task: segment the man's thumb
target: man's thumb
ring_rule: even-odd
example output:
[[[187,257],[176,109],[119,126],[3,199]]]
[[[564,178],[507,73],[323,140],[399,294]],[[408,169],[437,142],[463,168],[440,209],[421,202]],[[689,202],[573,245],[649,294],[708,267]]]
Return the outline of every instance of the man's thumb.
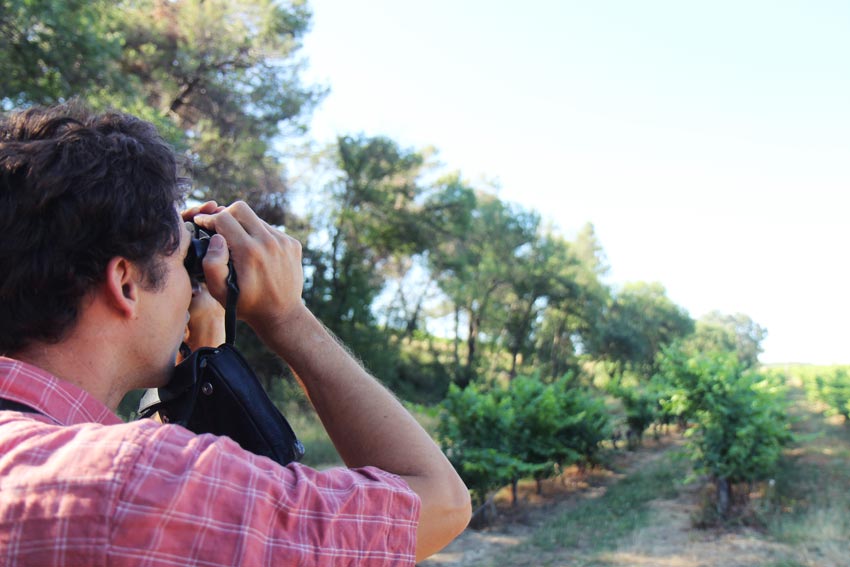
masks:
[[[214,298],[218,300],[222,305],[225,305],[227,294],[226,280],[228,273],[228,266],[229,252],[226,241],[220,234],[213,234],[210,240],[209,245],[203,260],[203,264],[204,274],[208,290]]]

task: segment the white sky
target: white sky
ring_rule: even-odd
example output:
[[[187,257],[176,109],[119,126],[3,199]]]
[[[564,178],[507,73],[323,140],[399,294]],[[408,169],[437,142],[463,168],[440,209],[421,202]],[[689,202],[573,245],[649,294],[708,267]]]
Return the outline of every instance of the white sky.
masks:
[[[485,0],[310,0],[315,16],[303,52],[310,64],[304,77],[328,85],[332,91],[313,115],[312,137],[329,142],[338,134],[388,135],[407,148],[435,147],[447,170],[459,170],[469,181],[498,180],[501,198],[538,210],[570,237],[586,222],[593,222],[611,267],[609,282],[658,281],[666,287],[670,298],[697,318],[712,310],[746,313],[769,331],[762,362],[850,363],[850,299],[847,295],[850,187],[850,2],[843,1],[531,0],[523,3]]]

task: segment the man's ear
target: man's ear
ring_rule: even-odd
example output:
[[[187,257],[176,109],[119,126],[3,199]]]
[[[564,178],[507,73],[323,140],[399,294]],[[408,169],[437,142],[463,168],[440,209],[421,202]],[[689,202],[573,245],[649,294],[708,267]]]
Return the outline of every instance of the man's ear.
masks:
[[[107,265],[104,287],[106,298],[110,305],[119,311],[125,318],[134,318],[138,307],[141,274],[135,265],[124,257],[113,257]]]

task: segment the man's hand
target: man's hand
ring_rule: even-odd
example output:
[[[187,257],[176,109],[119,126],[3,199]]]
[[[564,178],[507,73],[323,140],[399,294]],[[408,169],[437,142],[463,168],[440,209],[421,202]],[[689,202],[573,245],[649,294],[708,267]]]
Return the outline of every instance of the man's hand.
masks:
[[[210,202],[189,211],[191,217],[199,226],[214,230],[217,234],[211,241],[203,265],[209,292],[222,304],[226,303],[227,249],[230,251],[240,292],[237,307],[237,315],[260,333],[267,328],[279,328],[287,318],[304,307],[301,301],[303,278],[300,242],[267,224],[246,203],[239,201],[225,208]]]
[[[225,309],[209,292],[204,283],[194,282],[193,287],[192,299],[189,310],[190,316],[184,341],[193,352],[202,347],[216,347],[224,343],[226,338],[225,327]]]

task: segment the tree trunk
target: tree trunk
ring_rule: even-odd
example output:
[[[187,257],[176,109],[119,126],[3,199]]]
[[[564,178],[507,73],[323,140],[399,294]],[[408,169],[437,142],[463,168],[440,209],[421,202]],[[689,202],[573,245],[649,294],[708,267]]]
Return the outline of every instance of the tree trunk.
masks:
[[[455,315],[454,324],[455,328],[454,330],[453,353],[456,381],[459,377],[461,367],[459,351],[459,344],[460,308],[457,304],[455,304],[454,315]]]
[[[417,301],[413,312],[407,320],[405,330],[405,336],[411,339],[418,326],[424,302],[432,285],[433,276],[428,282],[425,288]]]
[[[561,369],[561,342],[563,330],[563,320],[560,320],[554,334],[552,343],[551,360],[552,360],[551,375],[553,379],[560,377]]]
[[[727,518],[729,511],[730,503],[732,499],[732,487],[727,478],[720,477],[715,479],[716,494],[717,502],[717,513],[723,518]]]
[[[470,317],[468,329],[467,348],[467,357],[466,366],[460,374],[460,379],[458,385],[463,388],[469,385],[473,380],[475,373],[474,360],[476,352],[478,328],[480,324],[480,318],[474,315],[470,312]]]
[[[475,353],[476,355],[476,346],[478,330],[478,326],[480,323],[480,318],[470,313],[470,318],[468,327],[467,348],[467,363],[466,361],[467,371],[469,371],[473,368]]]
[[[497,516],[498,512],[494,501],[492,497],[490,497],[479,507],[473,512],[469,525],[470,528],[475,529],[481,529],[486,527],[493,523]]]

